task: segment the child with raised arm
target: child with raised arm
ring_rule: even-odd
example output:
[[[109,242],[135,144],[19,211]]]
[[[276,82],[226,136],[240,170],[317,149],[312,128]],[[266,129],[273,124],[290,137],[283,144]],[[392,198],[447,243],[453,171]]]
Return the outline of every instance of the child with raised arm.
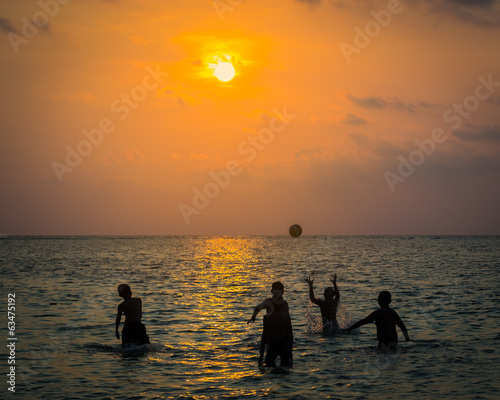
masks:
[[[116,320],[115,334],[117,339],[120,339],[119,328],[122,314],[125,314],[125,323],[122,332],[122,348],[132,344],[136,345],[149,344],[150,342],[145,326],[141,323],[142,313],[142,300],[139,298],[132,298],[132,293],[128,284],[121,284],[118,288],[119,296],[125,300],[118,305]]]
[[[329,287],[325,288],[324,293],[325,300],[315,298],[314,294],[313,285],[314,280],[307,276],[305,280],[309,285],[309,294],[311,302],[318,305],[321,311],[323,322],[323,333],[327,334],[336,333],[341,333],[342,331],[339,326],[336,317],[337,309],[340,296],[336,281],[337,276],[334,273],[334,277],[331,281],[335,287]]]
[[[283,299],[284,287],[281,282],[274,282],[272,285],[272,297],[266,299],[261,303],[255,307],[253,315],[247,322],[247,324],[254,322],[258,313],[265,308],[267,312],[263,319],[263,330],[259,363],[261,363],[263,358],[265,346],[268,345],[267,352],[265,359],[265,364],[269,366],[274,366],[276,359],[279,355],[282,366],[292,365],[292,360],[293,334],[290,315],[287,301]]]
[[[400,328],[407,342],[410,340],[406,327],[399,316],[396,311],[389,307],[392,299],[391,293],[387,291],[381,291],[378,297],[378,301],[380,308],[371,313],[371,314],[345,330],[349,332],[352,330],[372,322],[375,322],[377,327],[377,338],[379,342],[378,347],[387,350],[394,350],[397,348],[398,338],[396,328],[396,324]]]

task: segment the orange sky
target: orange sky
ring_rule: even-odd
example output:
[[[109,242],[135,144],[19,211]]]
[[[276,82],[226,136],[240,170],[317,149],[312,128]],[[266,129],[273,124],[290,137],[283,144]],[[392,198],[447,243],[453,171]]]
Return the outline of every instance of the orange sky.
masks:
[[[25,0],[0,3],[0,74],[1,189],[0,234],[286,234],[291,223],[301,223],[305,234],[498,234],[500,225],[500,3],[494,0],[389,1],[251,0],[147,0]],[[217,80],[210,66],[218,61],[230,61],[236,69],[236,78],[226,83]]]

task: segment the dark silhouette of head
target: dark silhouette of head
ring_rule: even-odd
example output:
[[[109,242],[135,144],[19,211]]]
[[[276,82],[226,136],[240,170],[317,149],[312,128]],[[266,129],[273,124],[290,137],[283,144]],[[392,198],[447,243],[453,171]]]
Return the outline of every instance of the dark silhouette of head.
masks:
[[[388,291],[382,291],[381,293],[380,291],[378,298],[378,302],[380,306],[387,306],[391,303],[392,299],[391,293]]]
[[[331,287],[326,287],[324,291],[324,296],[326,300],[329,300],[334,298],[334,289]]]
[[[272,284],[272,290],[279,290],[284,291],[284,286],[281,282],[277,281]]]
[[[132,294],[131,290],[128,284],[121,284],[120,286],[119,284],[118,290],[119,296],[125,299],[130,298],[131,298]]]

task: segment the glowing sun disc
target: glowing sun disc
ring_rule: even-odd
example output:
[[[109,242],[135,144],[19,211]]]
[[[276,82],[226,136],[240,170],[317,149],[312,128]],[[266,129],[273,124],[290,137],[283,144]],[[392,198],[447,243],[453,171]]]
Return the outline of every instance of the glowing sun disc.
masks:
[[[235,75],[235,70],[232,64],[228,62],[222,62],[217,64],[214,71],[214,75],[221,81],[226,82],[231,80]]]

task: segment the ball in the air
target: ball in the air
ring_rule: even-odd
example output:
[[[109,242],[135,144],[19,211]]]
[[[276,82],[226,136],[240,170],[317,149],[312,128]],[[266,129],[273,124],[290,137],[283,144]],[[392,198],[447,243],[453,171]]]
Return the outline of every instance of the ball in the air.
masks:
[[[300,225],[296,224],[290,226],[289,230],[289,234],[293,237],[298,238],[302,233],[302,229]]]

